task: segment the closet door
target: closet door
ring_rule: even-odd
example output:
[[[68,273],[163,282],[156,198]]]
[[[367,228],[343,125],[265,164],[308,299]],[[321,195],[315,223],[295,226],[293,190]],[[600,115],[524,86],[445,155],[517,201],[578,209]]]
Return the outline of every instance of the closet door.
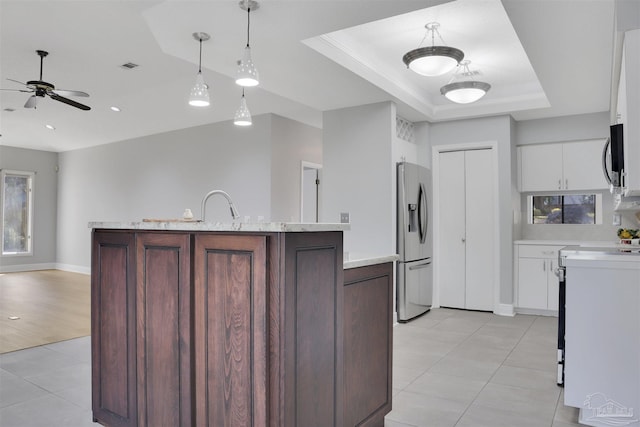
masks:
[[[465,184],[466,218],[465,224],[466,236],[466,295],[464,308],[476,310],[493,311],[494,307],[493,297],[494,277],[494,226],[495,206],[493,190],[493,157],[490,148],[481,150],[470,150],[465,152]]]
[[[438,203],[440,230],[438,250],[434,257],[439,264],[439,280],[440,306],[465,308],[465,269],[466,259],[465,250],[465,220],[466,212],[465,189],[465,152],[461,151],[441,153],[439,157],[439,203]]]
[[[479,310],[493,311],[494,307],[494,229],[495,199],[493,188],[493,177],[494,169],[492,151],[487,149],[439,153],[439,198],[438,202],[439,218],[439,235],[438,250],[434,257],[439,267],[439,293],[441,306]]]

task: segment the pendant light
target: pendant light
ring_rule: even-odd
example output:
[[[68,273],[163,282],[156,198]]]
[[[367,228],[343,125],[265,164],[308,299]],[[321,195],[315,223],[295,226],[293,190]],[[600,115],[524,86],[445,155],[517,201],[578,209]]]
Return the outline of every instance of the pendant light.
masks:
[[[239,4],[240,8],[247,11],[247,43],[242,55],[242,59],[239,64],[235,83],[244,87],[258,86],[259,82],[259,78],[257,70],[251,59],[250,36],[250,13],[252,9],[256,10],[259,6],[257,2],[253,0],[241,0]]]
[[[234,117],[234,125],[241,126],[248,126],[252,125],[252,118],[249,110],[247,106],[244,90],[243,88],[240,106],[237,110]]]
[[[473,73],[469,69],[469,65],[470,61],[466,60],[460,62],[461,72],[457,72],[450,81],[451,82],[440,89],[441,94],[451,101],[460,104],[466,104],[475,102],[482,98],[490,89],[491,85],[487,83],[474,80],[472,79]],[[462,78],[467,80],[458,81],[454,81],[458,76],[462,76]]]
[[[205,107],[210,105],[208,86],[204,81],[201,70],[202,46],[202,42],[210,39],[210,37],[207,33],[201,32],[193,33],[193,37],[198,41],[200,46],[199,67],[195,83],[191,90],[189,100],[189,105],[197,107]]]
[[[444,45],[444,42],[438,30],[440,24],[436,22],[432,22],[425,25],[427,31],[420,45],[429,34],[431,34],[432,46],[428,47],[420,47],[406,53],[403,57],[403,61],[407,67],[418,74],[425,76],[437,76],[442,75],[452,70],[464,57],[464,53],[460,50],[456,48],[447,46],[435,46],[435,34],[437,33]]]

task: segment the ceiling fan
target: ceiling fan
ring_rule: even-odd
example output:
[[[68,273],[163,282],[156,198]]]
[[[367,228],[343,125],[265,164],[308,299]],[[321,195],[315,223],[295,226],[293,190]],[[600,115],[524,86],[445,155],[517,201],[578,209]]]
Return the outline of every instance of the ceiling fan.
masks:
[[[36,52],[40,57],[40,75],[39,80],[32,80],[25,83],[11,79],[6,79],[24,85],[28,89],[0,89],[1,90],[25,92],[32,93],[24,105],[25,108],[36,108],[38,97],[43,98],[47,96],[54,100],[58,101],[83,110],[90,110],[90,107],[65,97],[61,95],[86,97],[90,96],[86,92],[70,90],[64,90],[56,89],[54,85],[42,80],[43,60],[48,54],[48,51],[36,50]]]

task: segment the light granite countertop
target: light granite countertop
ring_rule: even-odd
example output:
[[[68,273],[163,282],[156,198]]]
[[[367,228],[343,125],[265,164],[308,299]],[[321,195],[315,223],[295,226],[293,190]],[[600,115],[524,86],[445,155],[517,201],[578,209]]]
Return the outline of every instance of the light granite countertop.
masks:
[[[396,254],[384,255],[368,255],[364,254],[344,253],[343,262],[343,268],[348,269],[367,266],[397,261],[400,257]]]
[[[137,222],[89,222],[88,227],[94,229],[150,230],[183,231],[222,231],[245,232],[312,232],[335,231],[348,231],[351,225],[344,223],[300,223],[278,222],[257,222],[253,223],[239,222],[222,223],[220,222],[205,222],[189,220],[158,220],[144,221]]]

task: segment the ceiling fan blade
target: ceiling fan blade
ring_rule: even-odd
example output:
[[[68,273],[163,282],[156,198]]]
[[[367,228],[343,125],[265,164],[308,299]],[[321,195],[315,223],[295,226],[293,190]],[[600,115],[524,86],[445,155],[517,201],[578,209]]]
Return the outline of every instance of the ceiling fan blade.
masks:
[[[24,106],[24,108],[36,108],[37,100],[37,99],[36,95],[33,95],[29,97]]]
[[[21,82],[13,79],[7,78],[7,80],[21,84],[25,86],[26,86],[26,83]]]
[[[51,97],[51,98],[55,100],[75,107],[86,111],[91,109],[90,107],[72,100],[61,96],[53,92],[47,94]]]
[[[89,97],[89,94],[81,91],[69,90],[56,89],[52,91],[52,92],[58,95],[70,96]]]
[[[4,89],[0,88],[0,90],[5,91],[10,91],[21,92],[32,93],[33,91],[33,90],[15,89]]]

